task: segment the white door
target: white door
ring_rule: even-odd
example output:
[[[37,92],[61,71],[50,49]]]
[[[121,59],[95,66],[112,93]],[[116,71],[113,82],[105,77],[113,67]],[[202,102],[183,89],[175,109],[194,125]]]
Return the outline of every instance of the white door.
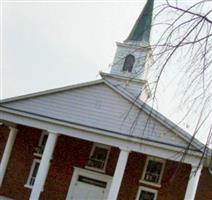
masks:
[[[81,182],[77,181],[75,184],[74,188],[73,193],[70,200],[104,200],[105,198],[104,199],[105,188],[104,188],[97,186]]]
[[[74,173],[72,177],[71,183],[66,197],[66,200],[106,200],[110,188],[112,177],[104,174],[102,174],[98,173],[87,169],[85,169],[74,167]]]

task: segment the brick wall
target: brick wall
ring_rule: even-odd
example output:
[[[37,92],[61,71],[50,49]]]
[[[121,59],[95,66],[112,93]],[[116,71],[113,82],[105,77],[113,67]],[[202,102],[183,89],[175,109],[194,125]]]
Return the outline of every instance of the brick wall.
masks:
[[[81,140],[74,138],[63,136],[59,136],[55,149],[49,172],[47,178],[44,190],[41,195],[41,200],[62,200],[66,197],[70,183],[73,172],[73,167],[75,166],[84,168],[88,160],[92,146],[92,142]],[[19,125],[18,130],[19,130],[15,142],[5,178],[3,184],[2,188],[0,190],[0,195],[4,195],[8,197],[14,198],[17,200],[25,200],[29,199],[31,189],[24,187],[27,181],[31,166],[34,158],[40,158],[33,155],[35,147],[37,147],[40,137],[41,131],[36,129],[20,126]],[[111,148],[111,150],[106,170],[106,174],[113,175],[117,160],[119,152],[117,148]],[[6,138],[0,142],[1,154],[3,150],[6,142]],[[9,130],[6,130],[4,135],[8,135]]]
[[[119,194],[119,200],[131,200],[136,199],[137,194],[139,186],[142,186],[157,190],[158,192],[158,196],[157,200],[183,200],[184,195],[186,190],[187,183],[190,172],[190,168],[188,165],[184,164],[179,165],[175,162],[169,161],[166,162],[166,165],[161,183],[161,187],[156,187],[149,185],[141,183],[138,181],[141,179],[146,159],[146,156],[142,154],[136,153],[134,153],[134,152],[130,154],[125,172],[123,179],[123,180]],[[176,171],[177,166],[178,170]]]
[[[16,138],[7,170],[6,175],[4,179],[3,184],[0,190],[0,195],[4,195],[8,197],[12,197],[18,200],[21,200],[28,199],[30,192],[30,190],[24,187],[26,183],[29,171],[32,163],[33,157],[33,150],[39,139],[40,130],[24,127],[18,127],[19,131]]]
[[[92,143],[87,141],[77,139],[64,136],[60,136],[57,143],[55,150],[53,159],[51,163],[51,166],[45,186],[45,191],[41,194],[41,199],[46,200],[48,199],[55,200],[65,199],[68,191],[72,176],[73,172],[73,167],[75,166],[79,167],[84,168],[87,163],[92,147]],[[116,165],[116,161],[118,157],[118,149],[112,148],[110,154],[106,171],[106,174],[113,175],[113,172]]]
[[[91,142],[86,141],[64,136],[59,136],[57,144],[54,153],[46,183],[40,199],[45,200],[65,200],[73,172],[73,166],[82,167],[83,169],[88,160],[92,146]],[[167,161],[164,173],[160,188],[142,184],[139,181],[142,175],[146,159],[146,155],[132,152],[129,157],[122,183],[118,199],[121,200],[132,200],[136,198],[139,186],[143,186],[152,188],[158,190],[158,200],[183,200],[186,189],[188,179],[190,172],[190,166],[183,164],[179,165],[175,162]],[[32,163],[34,158],[38,158],[33,155],[35,147],[37,147],[41,132],[42,131],[28,127],[18,126],[19,131],[16,139],[6,175],[1,189],[0,190],[0,195],[4,195],[8,197],[14,198],[17,200],[28,200],[31,190],[31,189],[25,187]],[[200,184],[197,196],[195,200],[212,200],[212,175],[209,175],[208,171],[204,169],[200,179]],[[111,148],[110,154],[106,170],[106,174],[113,175],[119,153],[118,148]],[[0,155],[2,154],[9,131],[6,127],[0,127]]]
[[[212,176],[209,172],[207,168],[204,168],[202,171],[200,178],[199,185],[199,187],[198,187],[196,196],[195,200],[212,200]]]

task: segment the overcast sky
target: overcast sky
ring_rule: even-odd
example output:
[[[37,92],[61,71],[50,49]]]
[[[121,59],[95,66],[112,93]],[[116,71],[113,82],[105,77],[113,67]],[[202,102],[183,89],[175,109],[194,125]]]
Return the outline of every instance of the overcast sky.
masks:
[[[121,41],[126,38],[130,30],[141,10],[143,6],[143,2],[137,3],[59,3],[37,3],[27,2],[25,3],[7,3],[3,10],[4,23],[3,28],[4,45],[3,46],[3,98],[19,95],[81,82],[96,79],[100,70],[105,70],[112,61],[116,48],[115,41]]]
[[[108,65],[112,63],[116,48],[115,41],[122,42],[128,35],[143,7],[146,1],[145,0],[135,1],[92,1],[87,2],[79,1],[60,1],[56,2],[48,1],[9,1],[2,1],[2,19],[3,23],[1,32],[2,36],[1,81],[1,98],[6,98],[74,84],[97,79],[99,71],[109,71]],[[167,73],[160,85],[160,93],[158,101],[159,105],[159,110],[174,121],[176,122],[180,121],[179,108],[174,100],[176,93],[172,92],[176,89],[176,82],[173,82],[173,76]],[[159,30],[153,30],[152,35],[152,42],[157,37]],[[191,125],[189,120],[181,124],[184,128],[187,124]],[[171,74],[177,75],[174,67]],[[203,139],[207,136],[203,134],[198,138]],[[162,1],[156,1],[157,3]]]

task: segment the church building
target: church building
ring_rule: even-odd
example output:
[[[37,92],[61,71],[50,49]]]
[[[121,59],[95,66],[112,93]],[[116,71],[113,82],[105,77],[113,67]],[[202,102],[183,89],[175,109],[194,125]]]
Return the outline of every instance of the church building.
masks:
[[[0,104],[0,200],[212,200],[212,171],[210,167],[210,157],[212,152],[203,144],[151,107],[146,103],[151,96],[151,92],[148,85],[148,69],[151,64],[152,56],[150,38],[154,0],[148,0],[129,35],[125,41],[117,43],[117,49],[110,73],[100,73],[102,79],[75,85],[50,90],[13,98],[2,100]]]

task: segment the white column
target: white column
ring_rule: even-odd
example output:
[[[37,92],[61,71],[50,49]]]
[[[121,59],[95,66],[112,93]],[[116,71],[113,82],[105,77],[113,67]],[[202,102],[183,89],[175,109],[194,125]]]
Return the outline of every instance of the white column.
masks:
[[[0,187],[1,187],[5,174],[7,167],[11,154],[12,150],[15,140],[17,132],[17,129],[13,127],[9,127],[10,131],[7,141],[4,151],[1,161],[0,166]]]
[[[107,199],[110,200],[116,200],[118,195],[122,180],[124,173],[128,158],[129,154],[129,150],[121,149],[120,152],[118,160],[115,171],[112,181],[111,185]]]
[[[50,132],[49,132],[47,141],[45,147],[40,164],[36,177],[35,182],[33,186],[32,191],[30,196],[30,200],[39,200],[40,194],[42,190],[45,183],[46,178],[48,173],[50,161],[52,157],[53,153],[56,143],[58,134]]]
[[[192,167],[188,183],[186,192],[184,200],[194,200],[195,198],[196,193],[199,180],[201,173],[201,172],[203,165],[200,165],[198,169],[197,166],[192,166]]]

